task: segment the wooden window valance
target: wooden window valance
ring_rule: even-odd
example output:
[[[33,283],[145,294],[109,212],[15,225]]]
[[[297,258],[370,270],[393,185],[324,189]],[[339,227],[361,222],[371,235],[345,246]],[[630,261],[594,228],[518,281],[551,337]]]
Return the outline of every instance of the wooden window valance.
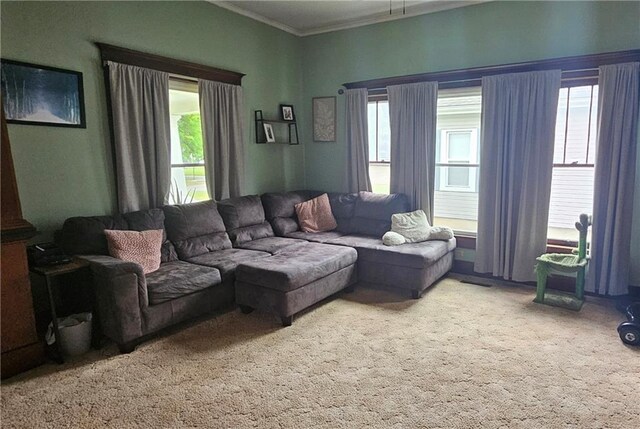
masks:
[[[137,51],[102,43],[96,43],[100,50],[102,62],[111,61],[156,70],[190,78],[209,80],[214,81],[237,85],[241,85],[241,81],[245,74],[190,62]]]
[[[371,95],[386,93],[386,86],[431,81],[438,81],[440,89],[480,86],[482,77],[487,76],[511,73],[558,69],[562,70],[563,86],[576,86],[596,84],[598,76],[598,67],[602,65],[640,61],[640,49],[551,59],[518,63],[444,71],[392,77],[345,83],[343,86],[348,89],[357,88],[367,88]]]

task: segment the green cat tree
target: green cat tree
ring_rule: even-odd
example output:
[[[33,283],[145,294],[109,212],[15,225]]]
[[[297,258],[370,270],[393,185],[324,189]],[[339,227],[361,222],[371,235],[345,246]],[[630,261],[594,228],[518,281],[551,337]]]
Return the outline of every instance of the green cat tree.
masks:
[[[591,222],[588,215],[581,214],[579,220],[575,225],[579,233],[578,250],[574,250],[573,254],[560,254],[554,253],[548,254],[544,254],[537,258],[536,272],[537,278],[537,293],[534,302],[571,309],[579,312],[584,302],[584,290],[586,270],[588,262],[587,251],[587,232]],[[547,279],[549,274],[568,275],[576,274],[576,286],[575,295],[546,291]]]

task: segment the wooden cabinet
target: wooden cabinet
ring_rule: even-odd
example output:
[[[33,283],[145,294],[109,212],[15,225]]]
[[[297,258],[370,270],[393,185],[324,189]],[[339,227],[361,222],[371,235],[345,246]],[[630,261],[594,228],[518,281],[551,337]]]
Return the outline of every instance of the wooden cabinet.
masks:
[[[1,313],[0,328],[1,360],[1,377],[6,378],[41,364],[44,360],[43,344],[37,338],[26,251],[26,243],[35,233],[35,229],[30,223],[23,219],[15,177],[8,132],[0,99],[1,123],[1,144],[0,197],[1,203],[0,266],[1,276],[0,285]]]

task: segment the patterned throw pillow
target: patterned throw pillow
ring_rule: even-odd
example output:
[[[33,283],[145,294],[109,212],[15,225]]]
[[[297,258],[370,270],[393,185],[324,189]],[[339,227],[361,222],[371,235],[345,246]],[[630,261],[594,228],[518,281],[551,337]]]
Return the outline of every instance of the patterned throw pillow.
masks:
[[[334,230],[337,226],[337,222],[332,212],[328,196],[326,193],[315,198],[295,205],[295,208],[299,224],[301,230],[306,232],[315,233]]]
[[[147,274],[157,270],[160,266],[161,258],[161,248],[163,240],[163,229],[156,230],[137,231],[115,230],[105,230],[109,252],[111,256],[125,261],[134,262],[142,266],[144,273]]]

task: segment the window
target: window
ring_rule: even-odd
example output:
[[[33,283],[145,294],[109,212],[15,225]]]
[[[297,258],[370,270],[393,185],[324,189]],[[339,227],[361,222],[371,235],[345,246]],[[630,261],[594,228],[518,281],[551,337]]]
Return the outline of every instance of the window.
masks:
[[[369,174],[372,186],[372,192],[379,193],[388,194],[390,190],[390,129],[388,101],[383,100],[379,101],[369,101],[368,106],[369,155]]]
[[[169,98],[170,104],[171,148],[171,185],[170,202],[175,204],[202,201],[209,199],[206,186],[204,165],[203,142],[201,126],[197,84],[171,79],[170,83]]]
[[[478,183],[480,144],[479,139],[480,129],[481,91],[479,87],[439,91],[438,102],[436,155],[436,176],[434,210],[434,224],[450,227],[457,231],[472,232],[477,231],[478,193]]]
[[[597,130],[598,85],[593,85],[563,88],[560,90],[556,123],[553,169],[550,204],[548,238],[552,239],[577,241],[578,233],[574,225],[581,213],[591,214],[593,201],[595,147]]]

